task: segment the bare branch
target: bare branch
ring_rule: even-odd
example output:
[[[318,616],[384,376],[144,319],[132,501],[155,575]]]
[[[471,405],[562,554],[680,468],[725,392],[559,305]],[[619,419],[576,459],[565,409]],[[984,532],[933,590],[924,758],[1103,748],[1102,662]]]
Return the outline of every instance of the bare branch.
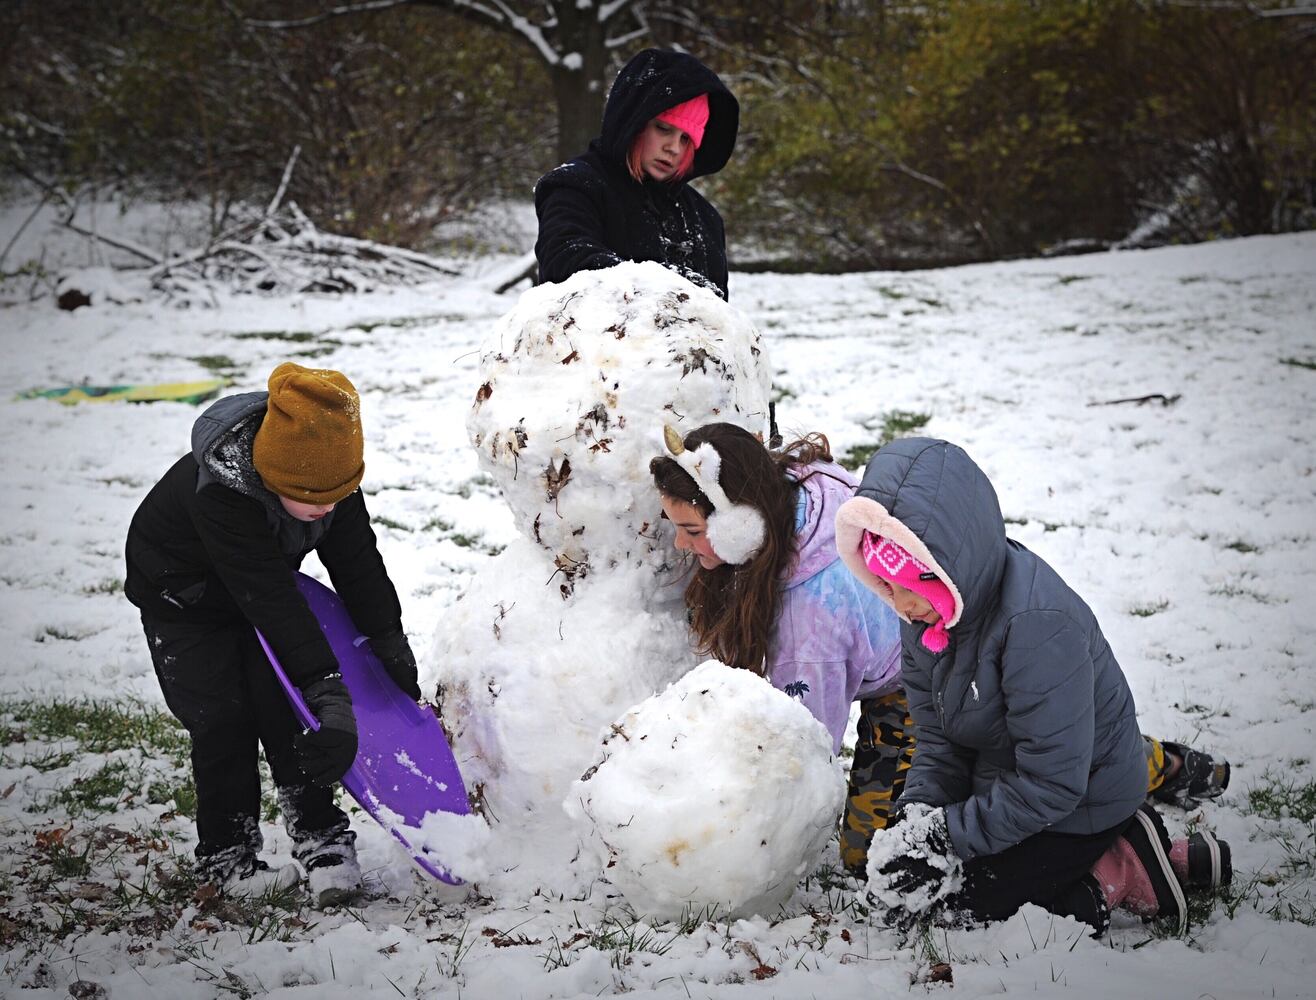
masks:
[[[338,17],[389,9],[413,4],[417,0],[367,0],[365,2],[336,7],[316,15],[300,19],[282,20],[272,20],[245,18],[246,23],[253,26],[281,30],[295,29],[313,26]]]
[[[159,256],[144,248],[125,240],[110,237],[95,231],[84,228],[75,224],[72,218],[61,220],[61,225],[80,235],[93,239],[134,255],[153,265],[159,265],[161,261]]]
[[[51,196],[50,191],[45,191],[40,201],[15,232],[0,254],[0,269],[5,259],[22,234],[40,211],[48,202]]]
[[[619,13],[623,11],[634,3],[634,0],[610,0],[612,1],[599,4],[598,17],[597,19],[600,24],[606,24]]]
[[[282,200],[285,194],[296,162],[301,151],[301,144],[296,144],[285,166],[280,183],[274,195],[265,212],[267,216],[274,214]]]

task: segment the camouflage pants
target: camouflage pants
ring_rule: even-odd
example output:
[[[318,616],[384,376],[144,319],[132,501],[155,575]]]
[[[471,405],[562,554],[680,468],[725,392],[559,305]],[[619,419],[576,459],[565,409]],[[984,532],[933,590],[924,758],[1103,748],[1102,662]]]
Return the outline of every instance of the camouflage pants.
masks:
[[[1148,768],[1148,790],[1149,794],[1156,791],[1166,780],[1168,763],[1165,751],[1160,742],[1154,738],[1144,735],[1143,739]]]
[[[849,777],[846,806],[840,833],[841,863],[854,874],[863,876],[869,846],[876,830],[885,829],[892,806],[903,790],[906,773],[911,765],[915,748],[914,725],[908,713],[908,702],[902,690],[889,695],[861,701],[854,758]],[[1143,736],[1147,760],[1149,794],[1164,782],[1167,762],[1164,747],[1154,738]]]
[[[885,828],[893,803],[903,790],[905,777],[912,761],[915,746],[913,723],[908,714],[908,702],[902,690],[889,695],[861,701],[854,758],[850,772],[846,806],[840,833],[841,860],[846,869],[861,875],[866,865],[867,851],[876,830]]]

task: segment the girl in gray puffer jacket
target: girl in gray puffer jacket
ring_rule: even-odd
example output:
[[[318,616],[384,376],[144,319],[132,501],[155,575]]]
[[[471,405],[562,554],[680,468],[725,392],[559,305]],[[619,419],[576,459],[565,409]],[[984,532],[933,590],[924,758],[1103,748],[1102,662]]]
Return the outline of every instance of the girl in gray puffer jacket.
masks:
[[[943,441],[914,438],[893,442],[874,455],[855,497],[841,506],[836,523],[837,548],[850,571],[891,605],[902,619],[902,678],[919,742],[897,809],[903,818],[875,839],[869,858],[870,897],[892,922],[902,923],[937,906],[981,919],[1005,918],[1029,901],[1104,929],[1110,908],[1119,904],[1144,916],[1186,917],[1182,885],[1217,885],[1228,879],[1228,847],[1206,833],[1173,846],[1153,809],[1146,805],[1147,767],[1131,690],[1091,610],[1048,564],[1007,535],[991,482],[962,449]]]

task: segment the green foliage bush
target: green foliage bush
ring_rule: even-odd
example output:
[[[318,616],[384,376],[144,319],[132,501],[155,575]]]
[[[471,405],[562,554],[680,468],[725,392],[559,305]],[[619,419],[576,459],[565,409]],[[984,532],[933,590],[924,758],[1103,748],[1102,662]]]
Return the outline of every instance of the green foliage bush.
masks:
[[[336,232],[407,245],[419,243],[434,225],[479,201],[516,188],[550,161],[545,109],[533,98],[543,79],[542,70],[504,38],[437,11],[399,10],[386,17],[342,17],[308,29],[275,31],[243,19],[307,13],[306,3],[233,3],[226,0],[107,0],[93,5],[71,0],[20,4],[0,11],[0,34],[7,39],[0,85],[17,99],[0,116],[0,136],[10,168],[69,183],[99,182],[207,200],[214,232],[224,229],[235,203],[267,204],[295,147],[301,148],[287,194],[319,225]]]
[[[812,24],[831,44],[811,38],[790,56],[794,78],[752,73],[741,88],[749,128],[737,158],[717,188],[737,234],[762,257],[794,256],[839,268],[925,264],[1037,254],[1079,241],[1085,246],[1115,244],[1142,225],[1152,242],[1303,229],[1316,224],[1316,92],[1316,18],[1263,18],[1248,4],[1181,5],[1145,0],[1039,3],[1028,0],[942,0],[915,7],[880,4],[828,5]]]
[[[1316,18],[1288,1],[1189,3],[1153,0],[935,0],[915,6],[881,0],[757,3],[727,0],[714,10],[635,0],[650,28],[609,53],[613,68],[644,44],[680,44],[709,61],[742,98],[742,136],[729,168],[701,183],[726,215],[737,262],[829,269],[937,264],[1111,245],[1130,236],[1152,243],[1284,231],[1316,226]],[[9,99],[0,115],[0,169],[67,182],[140,186],[205,199],[219,232],[236,204],[268,202],[295,146],[301,150],[289,194],[322,228],[407,245],[422,245],[437,224],[488,198],[527,198],[535,178],[554,162],[554,92],[542,59],[524,39],[427,4],[332,19],[305,28],[274,30],[249,20],[323,13],[313,0],[18,0],[0,7],[0,83]],[[510,6],[539,18],[561,0],[537,6],[515,0]]]

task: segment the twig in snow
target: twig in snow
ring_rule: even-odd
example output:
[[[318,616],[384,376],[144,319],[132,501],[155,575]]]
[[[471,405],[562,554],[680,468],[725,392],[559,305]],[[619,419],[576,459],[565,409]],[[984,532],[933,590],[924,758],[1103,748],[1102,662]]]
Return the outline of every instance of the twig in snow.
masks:
[[[1099,401],[1088,403],[1088,407],[1125,404],[1130,403],[1140,405],[1150,402],[1157,401],[1166,407],[1173,405],[1181,398],[1181,394],[1175,394],[1168,396],[1162,393],[1154,393],[1143,396],[1123,398],[1103,401]]]

